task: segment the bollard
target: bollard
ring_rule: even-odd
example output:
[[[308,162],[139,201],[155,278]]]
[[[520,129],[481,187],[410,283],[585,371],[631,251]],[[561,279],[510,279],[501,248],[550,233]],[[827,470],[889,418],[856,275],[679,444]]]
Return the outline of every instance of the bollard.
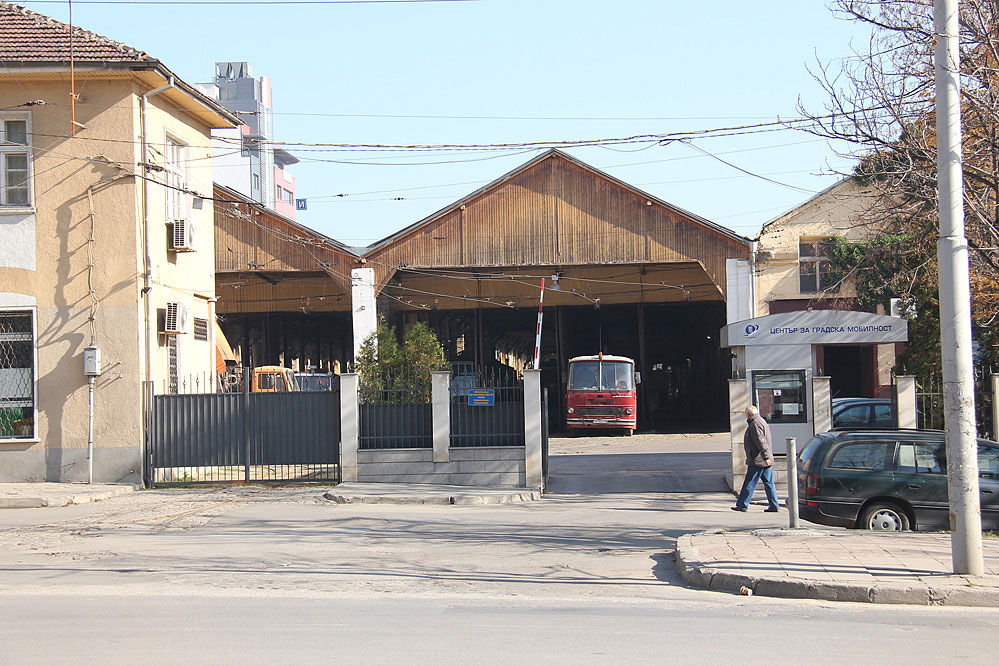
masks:
[[[797,477],[797,463],[796,438],[792,437],[786,437],[787,471],[787,482],[788,496],[786,502],[789,518],[789,528],[799,528]]]

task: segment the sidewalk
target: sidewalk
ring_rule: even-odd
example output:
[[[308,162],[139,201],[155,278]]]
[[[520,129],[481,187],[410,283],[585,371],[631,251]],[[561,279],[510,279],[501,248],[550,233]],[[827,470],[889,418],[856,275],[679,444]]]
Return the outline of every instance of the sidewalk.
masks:
[[[136,486],[128,484],[99,484],[38,482],[36,483],[0,483],[0,509],[18,509],[25,508],[58,507],[104,500],[134,491]]]
[[[744,585],[758,595],[888,604],[907,604],[999,607],[999,539],[983,539],[986,575],[978,577],[952,575],[950,535],[945,533],[880,533],[865,531],[812,528],[786,529],[715,531],[683,535],[677,541],[676,562],[679,573],[689,584],[710,589],[738,591]]]
[[[324,494],[325,498],[336,503],[426,504],[431,505],[464,505],[501,504],[539,500],[542,494],[536,489],[520,488],[498,488],[446,485],[344,482]]]

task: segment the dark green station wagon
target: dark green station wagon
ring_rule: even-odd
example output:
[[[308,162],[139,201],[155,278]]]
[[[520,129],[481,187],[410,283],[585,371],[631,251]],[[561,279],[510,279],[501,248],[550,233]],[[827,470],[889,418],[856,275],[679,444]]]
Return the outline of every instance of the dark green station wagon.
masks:
[[[864,430],[860,431],[833,431],[815,436],[800,453],[798,459],[798,501],[800,518],[815,523],[883,531],[926,529],[949,529],[949,509],[945,443],[943,431],[898,430]],[[982,524],[984,529],[999,529],[999,443],[978,440],[978,458]]]

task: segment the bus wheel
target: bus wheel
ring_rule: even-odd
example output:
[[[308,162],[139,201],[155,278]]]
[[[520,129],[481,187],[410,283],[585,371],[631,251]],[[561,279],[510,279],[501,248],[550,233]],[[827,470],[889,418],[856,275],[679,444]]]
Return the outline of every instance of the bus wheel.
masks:
[[[633,429],[629,428],[627,429],[625,429],[624,432],[625,436],[629,437],[632,436],[633,432]]]

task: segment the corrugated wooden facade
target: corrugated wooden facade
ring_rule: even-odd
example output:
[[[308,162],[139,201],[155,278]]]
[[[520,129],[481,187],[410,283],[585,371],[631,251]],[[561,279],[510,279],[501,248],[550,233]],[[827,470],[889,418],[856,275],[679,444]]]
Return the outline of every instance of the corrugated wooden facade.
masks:
[[[694,298],[724,300],[726,258],[749,256],[749,240],[673,207],[557,151],[550,151],[448,208],[379,243],[363,256],[376,271],[376,282],[385,285],[399,268],[407,269],[406,281],[412,280],[412,269],[487,269],[511,267],[552,267],[572,272],[572,267],[597,267],[617,264],[635,267],[618,280],[638,284],[643,270],[655,265],[661,281],[672,286],[699,284],[693,295],[686,289],[662,289],[662,297],[653,300],[678,301]],[[642,288],[638,285],[630,302],[637,302]],[[688,274],[691,266],[700,271],[700,277]],[[669,275],[676,267],[688,273]]]
[[[218,309],[219,313],[318,312],[350,312],[350,271],[358,265],[358,257],[334,240],[312,231],[250,201],[233,190],[215,185],[215,254]]]

